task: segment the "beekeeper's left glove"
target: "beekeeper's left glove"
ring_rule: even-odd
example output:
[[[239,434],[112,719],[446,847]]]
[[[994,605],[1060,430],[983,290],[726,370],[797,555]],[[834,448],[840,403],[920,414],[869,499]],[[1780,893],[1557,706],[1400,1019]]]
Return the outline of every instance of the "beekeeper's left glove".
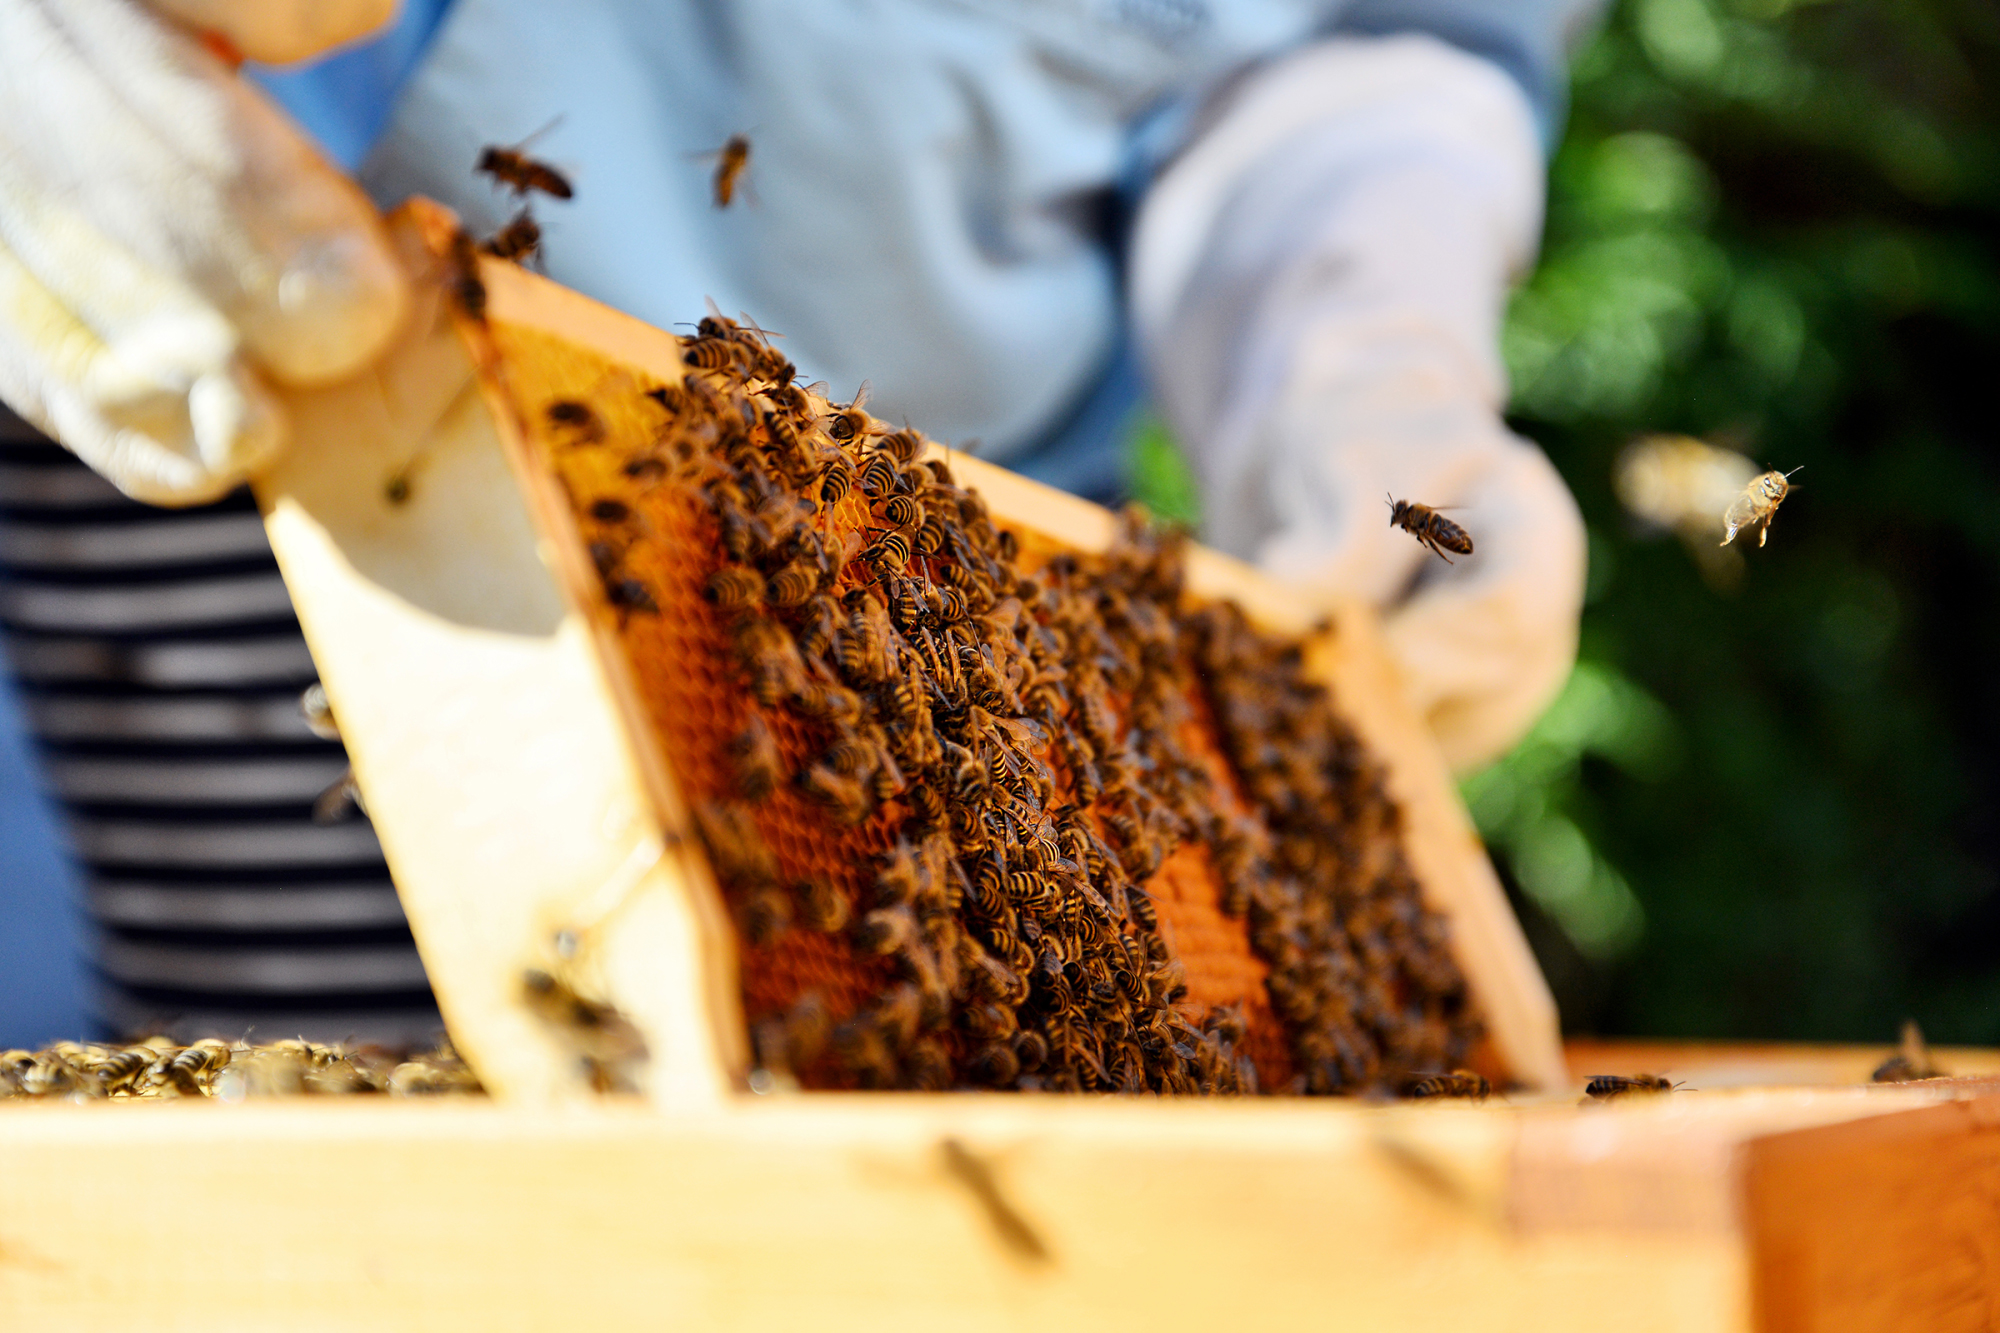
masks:
[[[395,0],[158,0],[148,8],[125,0],[0,0],[0,398],[129,494],[157,504],[189,504],[217,497],[281,447],[287,429],[273,386],[325,384],[355,373],[382,351],[408,303],[404,279],[371,204],[216,52],[276,62],[295,60],[368,31],[392,16]]]

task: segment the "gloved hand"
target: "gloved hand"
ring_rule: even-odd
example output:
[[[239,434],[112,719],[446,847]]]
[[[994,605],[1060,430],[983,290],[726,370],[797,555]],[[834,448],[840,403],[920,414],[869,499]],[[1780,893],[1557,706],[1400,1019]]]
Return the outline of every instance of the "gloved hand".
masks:
[[[330,383],[362,369],[387,343],[407,306],[406,284],[373,206],[181,20],[249,58],[287,62],[365,33],[391,17],[396,0],[156,0],[149,10],[127,0],[0,0],[0,398],[135,498],[162,504],[198,503],[226,492],[282,444],[287,426],[273,386]]]
[[[1383,607],[1388,640],[1450,763],[1462,772],[1494,759],[1519,738],[1560,688],[1573,661],[1585,563],[1584,531],[1576,505],[1546,457],[1501,424],[1506,382],[1496,348],[1507,279],[1531,259],[1541,222],[1543,163],[1531,112],[1519,88],[1495,66],[1425,37],[1329,40],[1257,72],[1241,83],[1150,191],[1139,218],[1132,263],[1135,324],[1164,412],[1204,481],[1207,539],[1324,599],[1357,595]],[[1389,497],[1441,507],[1474,538],[1475,553],[1448,564],[1390,525]]]

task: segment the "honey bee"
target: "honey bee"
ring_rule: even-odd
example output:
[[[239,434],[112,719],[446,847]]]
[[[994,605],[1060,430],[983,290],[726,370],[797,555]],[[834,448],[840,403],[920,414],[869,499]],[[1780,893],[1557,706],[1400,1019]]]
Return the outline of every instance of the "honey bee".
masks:
[[[835,411],[828,419],[826,427],[827,433],[835,441],[846,444],[866,435],[871,429],[872,421],[863,408],[870,395],[870,386],[868,382],[864,382],[848,405]]]
[[[1591,1099],[1606,1099],[1636,1093],[1663,1093],[1671,1091],[1677,1086],[1664,1077],[1651,1074],[1639,1074],[1634,1076],[1600,1075],[1592,1076],[1587,1082],[1586,1093]]]
[[[740,896],[738,904],[744,938],[757,947],[769,947],[791,928],[793,914],[791,899],[773,884],[755,886]]]
[[[821,879],[809,879],[797,885],[795,891],[799,906],[799,919],[807,928],[830,934],[844,930],[851,919],[851,909],[846,896],[831,884]]]
[[[851,463],[842,455],[834,458],[826,466],[821,475],[819,491],[822,505],[828,509],[838,504],[848,495],[855,483],[855,473]]]
[[[761,602],[765,593],[765,580],[756,570],[743,566],[725,566],[710,577],[705,586],[704,595],[712,604],[724,609],[741,609],[754,606]]]
[[[726,210],[732,203],[750,162],[752,146],[747,136],[738,134],[730,136],[715,154],[717,161],[712,180],[714,207]]]
[[[1448,550],[1461,555],[1471,555],[1474,550],[1473,540],[1460,525],[1442,516],[1435,508],[1414,502],[1399,500],[1390,495],[1388,502],[1391,509],[1390,526],[1403,529],[1449,564],[1454,562],[1444,553]]]
[[[1425,1076],[1410,1084],[1406,1095],[1413,1098],[1450,1098],[1484,1100],[1490,1095],[1491,1089],[1488,1080],[1476,1072],[1460,1069],[1448,1073]]]
[[[758,800],[769,794],[784,778],[783,762],[774,736],[761,716],[753,715],[748,724],[732,741],[730,748],[734,760],[738,790],[749,799]]]
[[[1789,472],[1768,471],[1753,479],[1739,496],[1730,504],[1723,517],[1724,533],[1720,545],[1729,545],[1739,531],[1755,527],[1758,532],[1758,546],[1763,547],[1778,509],[1790,489],[1789,478],[1801,468],[1796,468]]]
[[[606,596],[610,604],[619,610],[621,625],[631,613],[657,614],[659,608],[649,590],[638,580],[628,577],[606,578],[604,585]]]
[[[705,370],[716,371],[727,370],[739,366],[744,358],[742,350],[735,344],[725,339],[712,337],[698,337],[682,343],[682,358],[688,365]]]
[[[229,1062],[232,1053],[228,1043],[215,1038],[206,1038],[197,1041],[168,1060],[163,1070],[164,1078],[185,1095],[200,1095],[205,1092],[209,1078]]]
[[[523,151],[529,144],[555,126],[552,122],[513,146],[486,146],[481,153],[475,169],[493,177],[497,183],[509,189],[519,198],[537,190],[558,199],[567,200],[573,198],[573,189],[566,177],[550,166],[526,155]]]
[[[1873,1071],[1871,1082],[1900,1082],[1940,1077],[1943,1073],[1936,1067],[1920,1028],[1914,1020],[1906,1020],[1902,1029],[1899,1049]]]
[[[788,565],[769,580],[766,590],[766,599],[774,606],[793,606],[804,602],[819,589],[820,572],[811,561],[799,560]]]
[[[887,494],[895,489],[902,476],[893,459],[885,453],[877,452],[867,456],[858,478],[858,484],[864,493],[873,496]]]
[[[920,938],[920,931],[915,917],[907,907],[885,907],[871,910],[856,922],[851,932],[855,944],[863,953],[883,956],[903,951]]]
[[[825,806],[836,823],[843,826],[852,826],[863,822],[875,807],[870,787],[857,778],[841,774],[823,765],[814,764],[801,779],[801,784],[807,794]]]
[[[529,209],[524,207],[499,231],[480,245],[482,251],[500,259],[518,263],[526,259],[540,260],[541,232]]]
[[[527,968],[521,975],[521,994],[530,1010],[564,1037],[576,1051],[594,1088],[601,1092],[632,1092],[630,1066],[648,1059],[648,1047],[640,1030],[612,1005],[584,997],[563,980],[539,968]]]
[[[470,233],[461,227],[455,230],[451,240],[448,264],[449,276],[447,287],[456,305],[466,317],[481,323],[486,318],[487,293],[479,272],[478,248]]]
[[[574,431],[573,444],[595,444],[605,437],[605,428],[593,410],[585,403],[573,400],[556,400],[546,408],[546,417],[553,427]]]
[[[777,862],[746,809],[733,804],[704,803],[694,809],[696,824],[716,868],[724,880],[737,884],[750,885],[773,882],[777,877]]]
[[[882,504],[882,517],[897,528],[915,528],[921,526],[925,514],[921,503],[911,495],[898,493],[887,497]]]

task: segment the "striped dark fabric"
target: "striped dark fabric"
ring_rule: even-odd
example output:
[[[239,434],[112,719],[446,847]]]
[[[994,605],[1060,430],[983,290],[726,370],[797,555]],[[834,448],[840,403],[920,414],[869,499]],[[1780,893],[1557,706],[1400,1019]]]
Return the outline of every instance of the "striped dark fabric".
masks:
[[[112,1034],[292,1036],[402,1044],[434,1035],[441,1023],[374,834],[364,817],[315,825],[312,803],[345,769],[342,749],[307,730],[297,700],[316,674],[248,492],[197,509],[165,510],[138,505],[0,408],[0,633],[51,794],[64,813],[74,856],[84,868],[95,934],[100,1024]]]

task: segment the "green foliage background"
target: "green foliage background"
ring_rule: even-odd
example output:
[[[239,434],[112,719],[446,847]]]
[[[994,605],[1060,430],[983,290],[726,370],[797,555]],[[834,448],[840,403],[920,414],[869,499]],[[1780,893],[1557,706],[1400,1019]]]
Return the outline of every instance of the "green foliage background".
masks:
[[[1994,458],[1995,366],[2000,360],[2000,7],[1984,0],[1623,0],[1575,61],[1572,114],[1554,165],[1542,264],[1515,299],[1506,334],[1517,429],[1543,443],[1577,494],[1591,531],[1591,577],[1580,664],[1562,697],[1521,748],[1465,788],[1574,1032],[1887,1041],[1909,1015],[1936,1041],[2000,1043],[2000,617],[2000,461]],[[1610,484],[1617,454],[1638,434],[1662,429],[1701,435],[1801,475],[1766,548],[1747,551],[1740,580],[1719,579],[1674,537],[1641,531],[1622,511]],[[1160,440],[1141,440],[1140,494],[1185,484]]]

